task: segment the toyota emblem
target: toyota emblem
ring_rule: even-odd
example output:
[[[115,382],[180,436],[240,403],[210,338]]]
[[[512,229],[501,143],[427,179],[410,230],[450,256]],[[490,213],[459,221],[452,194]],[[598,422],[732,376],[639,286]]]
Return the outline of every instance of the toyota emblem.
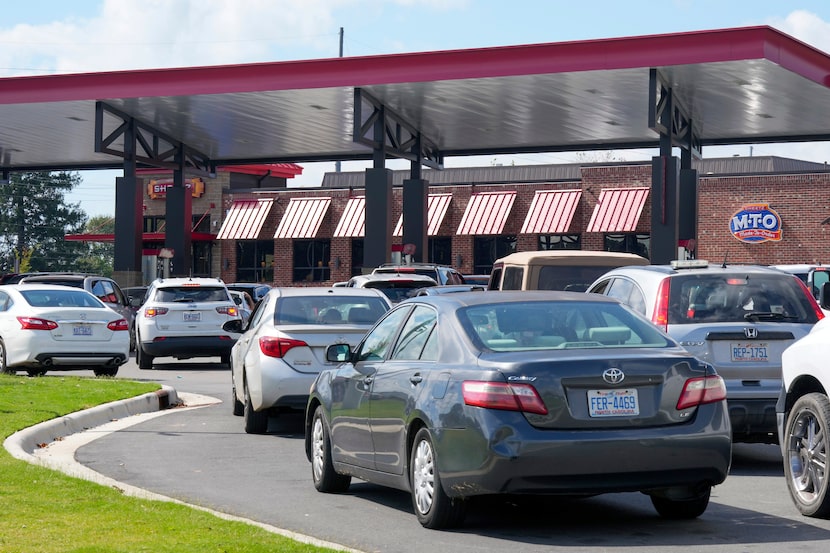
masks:
[[[619,384],[624,380],[625,376],[622,370],[618,368],[609,368],[602,373],[602,377],[607,383],[612,384]]]

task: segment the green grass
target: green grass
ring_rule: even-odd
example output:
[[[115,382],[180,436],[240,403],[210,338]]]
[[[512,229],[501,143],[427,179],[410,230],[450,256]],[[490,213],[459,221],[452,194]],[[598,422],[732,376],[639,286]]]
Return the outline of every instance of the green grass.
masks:
[[[0,448],[0,553],[132,553],[145,552],[196,553],[319,552],[331,550],[297,542],[244,523],[227,521],[205,512],[169,502],[153,501],[128,497],[113,489],[14,459],[4,448]],[[91,379],[72,377],[31,378],[0,375],[0,442],[17,431],[40,422],[110,401],[132,397],[158,389],[159,385],[115,379]]]

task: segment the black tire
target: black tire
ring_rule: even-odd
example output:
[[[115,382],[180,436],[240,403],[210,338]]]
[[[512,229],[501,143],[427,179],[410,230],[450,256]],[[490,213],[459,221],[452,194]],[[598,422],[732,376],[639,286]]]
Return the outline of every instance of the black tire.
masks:
[[[94,373],[96,377],[115,377],[119,369],[118,367],[107,367],[109,368],[94,369]]]
[[[244,396],[245,399],[243,412],[244,420],[244,425],[246,433],[251,434],[263,434],[267,432],[268,420],[268,412],[256,412],[253,408],[247,386],[247,384],[243,384]]]
[[[16,375],[16,370],[7,366],[7,362],[6,351],[4,341],[0,338],[0,373],[5,374]]]
[[[827,490],[829,484],[826,463],[828,449],[827,444],[830,428],[830,400],[822,393],[811,393],[803,396],[796,401],[786,418],[782,447],[783,451],[785,476],[789,492],[797,508],[802,515],[819,518],[828,518],[830,514],[830,495]]]
[[[243,416],[244,412],[244,403],[238,400],[237,395],[237,390],[232,378],[232,411],[234,416]]]
[[[679,520],[696,518],[703,514],[707,508],[710,498],[711,490],[711,486],[707,486],[704,493],[693,499],[680,500],[670,499],[665,497],[651,496],[651,501],[654,507],[660,516],[667,519]]]
[[[47,371],[46,369],[28,369],[27,372],[28,376],[33,377],[39,377],[45,375]]]
[[[413,508],[420,523],[426,528],[435,529],[451,528],[461,525],[466,514],[467,502],[464,498],[451,498],[444,492],[438,468],[437,455],[428,428],[421,428],[416,434],[411,451],[409,471]]]
[[[136,336],[134,324],[130,329],[130,342],[129,351],[132,352],[136,351]]]
[[[329,493],[341,493],[347,491],[351,482],[351,476],[338,474],[335,470],[332,463],[330,435],[321,406],[318,406],[314,413],[311,426],[311,453],[312,477],[315,488],[320,492]]]
[[[137,343],[135,352],[136,360],[139,369],[146,370],[152,369],[154,357],[144,353],[140,343]]]

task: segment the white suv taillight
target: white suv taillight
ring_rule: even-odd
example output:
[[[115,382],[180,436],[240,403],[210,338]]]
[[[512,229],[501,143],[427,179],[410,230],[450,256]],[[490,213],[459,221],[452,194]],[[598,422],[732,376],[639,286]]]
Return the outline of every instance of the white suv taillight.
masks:
[[[218,313],[227,315],[231,317],[235,317],[238,315],[238,311],[236,307],[230,306],[221,306],[215,308]]]
[[[144,317],[151,318],[167,314],[169,310],[165,307],[149,307],[144,309],[143,313]]]
[[[660,283],[658,288],[656,301],[654,311],[652,315],[652,322],[666,333],[668,324],[668,319],[670,288],[670,278],[665,278]]]

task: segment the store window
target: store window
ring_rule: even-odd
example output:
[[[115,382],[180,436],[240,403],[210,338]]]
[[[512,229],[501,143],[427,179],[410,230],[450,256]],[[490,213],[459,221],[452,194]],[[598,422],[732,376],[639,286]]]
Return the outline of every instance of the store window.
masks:
[[[274,240],[250,241],[252,240],[236,240],[237,258],[237,268],[236,279],[240,282],[265,282],[269,283],[273,281],[273,264]]]
[[[516,251],[516,236],[478,236],[474,237],[473,250],[473,274],[488,274],[491,272],[494,262],[498,259]]]
[[[581,250],[581,235],[576,234],[572,235],[560,234],[555,234],[551,235],[539,235],[538,240],[538,250]]]
[[[351,244],[351,276],[361,275],[363,270],[364,250],[364,239],[352,239]]]
[[[452,265],[452,237],[435,237],[433,238],[428,238],[428,250],[426,258],[426,261],[437,264],[446,265]]]
[[[211,277],[211,259],[212,261],[210,242],[192,242],[192,249],[193,252],[192,261],[193,276],[200,277]]]
[[[329,266],[330,256],[330,240],[294,240],[293,245],[293,272],[292,280],[296,282],[300,281],[317,282],[330,280],[330,270]]]
[[[619,234],[606,234],[604,237],[604,250],[608,251],[634,253],[646,258],[650,258],[650,234],[624,233]]]

